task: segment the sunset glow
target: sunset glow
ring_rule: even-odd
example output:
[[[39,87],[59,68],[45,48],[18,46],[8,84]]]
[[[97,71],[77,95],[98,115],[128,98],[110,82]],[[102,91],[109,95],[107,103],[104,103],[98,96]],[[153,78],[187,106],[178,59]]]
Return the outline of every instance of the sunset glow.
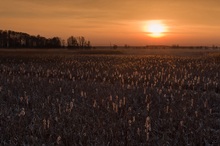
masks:
[[[133,0],[121,1],[104,1],[96,0],[92,1],[88,0],[75,1],[69,0],[62,1],[54,0],[41,1],[33,0],[34,1],[26,0],[19,1],[15,0],[8,0],[6,1],[1,1],[0,10],[0,29],[5,30],[11,30],[28,33],[32,35],[39,35],[47,37],[57,36],[65,39],[72,35],[77,36],[84,36],[91,41],[92,45],[109,45],[111,43],[119,45],[129,44],[130,45],[162,44],[171,45],[175,44],[184,45],[220,45],[219,41],[220,35],[220,19],[216,19],[220,16],[220,1],[194,0],[196,1],[165,1],[161,0],[155,1],[151,0],[147,1],[137,1]]]
[[[146,26],[145,31],[149,36],[155,38],[159,38],[165,36],[165,32],[167,32],[167,27],[160,21],[149,21]]]

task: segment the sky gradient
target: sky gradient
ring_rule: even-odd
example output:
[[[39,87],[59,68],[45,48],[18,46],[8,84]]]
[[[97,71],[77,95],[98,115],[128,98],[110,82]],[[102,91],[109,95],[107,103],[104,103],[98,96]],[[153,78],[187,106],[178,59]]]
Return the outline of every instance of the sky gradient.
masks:
[[[117,0],[112,1],[106,0],[0,0],[0,29],[5,30],[11,30],[23,32],[26,32],[33,35],[39,35],[47,37],[59,36],[64,39],[72,35],[75,36],[85,36],[85,38],[91,41],[92,45],[106,45],[113,44],[122,45],[126,44],[131,45],[152,45],[156,44],[165,45],[172,45],[176,44],[183,45],[220,45],[220,1],[214,0],[148,0]],[[152,38],[147,35],[145,31],[146,23],[151,20],[160,20],[168,27],[168,31],[164,37],[158,38]]]

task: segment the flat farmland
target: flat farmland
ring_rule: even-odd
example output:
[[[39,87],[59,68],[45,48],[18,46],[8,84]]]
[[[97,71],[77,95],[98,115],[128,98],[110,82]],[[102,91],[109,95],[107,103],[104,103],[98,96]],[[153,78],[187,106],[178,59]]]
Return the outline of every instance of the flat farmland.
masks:
[[[141,146],[150,145],[216,145],[220,143],[220,106],[220,50],[186,49],[126,49],[106,50],[102,49],[90,50],[18,50],[5,50],[0,50],[0,145],[104,145],[102,146],[111,145],[137,145]]]
[[[98,48],[100,49],[83,50],[75,49],[77,50],[67,49],[0,49],[0,56],[40,56],[38,55],[45,56],[62,56],[67,57],[73,55],[139,55],[153,55],[168,56],[185,57],[189,56],[198,57],[204,56],[212,54],[220,54],[220,49],[171,49],[144,49],[139,48],[137,49],[133,48],[129,48],[125,49],[126,48],[114,49],[104,49]]]

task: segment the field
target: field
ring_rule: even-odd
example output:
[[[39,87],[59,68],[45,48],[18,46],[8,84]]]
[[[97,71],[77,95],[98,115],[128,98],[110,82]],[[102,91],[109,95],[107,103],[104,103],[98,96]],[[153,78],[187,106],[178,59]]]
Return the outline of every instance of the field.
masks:
[[[16,50],[0,50],[0,145],[68,145],[121,146],[139,146],[154,145],[158,146],[167,145],[218,145],[220,142],[220,64],[220,50],[162,49],[143,49],[91,50],[87,51],[71,50]]]

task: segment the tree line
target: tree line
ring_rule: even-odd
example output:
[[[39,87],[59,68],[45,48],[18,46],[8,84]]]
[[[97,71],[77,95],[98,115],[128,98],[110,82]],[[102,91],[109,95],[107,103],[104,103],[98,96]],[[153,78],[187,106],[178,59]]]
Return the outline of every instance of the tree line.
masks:
[[[0,30],[0,48],[64,48],[66,47],[72,49],[89,49],[91,48],[91,44],[90,41],[88,41],[82,36],[77,37],[71,36],[67,39],[67,42],[58,37],[47,38],[39,35],[36,36],[27,34],[27,33],[13,31],[11,30]]]

